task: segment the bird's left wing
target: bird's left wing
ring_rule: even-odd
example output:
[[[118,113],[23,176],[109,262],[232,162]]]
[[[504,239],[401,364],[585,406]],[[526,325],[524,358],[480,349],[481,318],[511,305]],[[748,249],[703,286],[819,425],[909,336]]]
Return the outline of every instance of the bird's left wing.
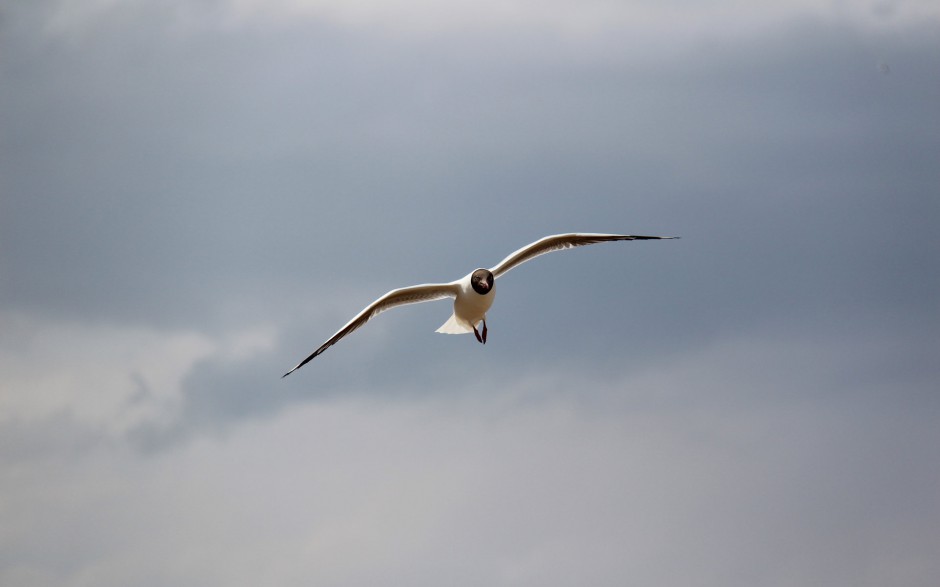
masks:
[[[456,282],[444,284],[425,284],[396,289],[389,292],[379,298],[366,307],[310,355],[281,377],[285,377],[322,353],[342,338],[360,327],[372,318],[386,310],[399,306],[441,299],[449,297],[456,297],[459,287]]]
[[[649,240],[658,239],[673,239],[678,237],[647,236],[608,234],[585,233],[568,233],[548,236],[523,247],[508,256],[495,266],[491,270],[495,277],[499,277],[513,268],[540,255],[555,251],[609,241]]]

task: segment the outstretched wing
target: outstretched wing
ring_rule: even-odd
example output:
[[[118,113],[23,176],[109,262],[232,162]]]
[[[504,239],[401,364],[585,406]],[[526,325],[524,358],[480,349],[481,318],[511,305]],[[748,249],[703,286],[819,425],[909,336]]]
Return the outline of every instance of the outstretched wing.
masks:
[[[383,311],[399,306],[441,299],[456,296],[459,289],[456,283],[446,284],[425,284],[396,289],[389,292],[379,298],[366,307],[310,355],[281,377],[285,377],[322,353],[345,336],[349,334]]]
[[[519,249],[508,256],[495,266],[491,270],[495,277],[499,277],[513,268],[538,256],[551,252],[592,244],[611,241],[650,240],[659,239],[673,239],[678,237],[644,236],[632,235],[603,234],[587,233],[570,233],[548,236],[543,238]]]

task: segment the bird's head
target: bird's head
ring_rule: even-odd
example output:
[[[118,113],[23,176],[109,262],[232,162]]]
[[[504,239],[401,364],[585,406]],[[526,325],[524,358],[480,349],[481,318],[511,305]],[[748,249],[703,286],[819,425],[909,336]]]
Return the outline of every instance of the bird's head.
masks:
[[[495,278],[491,271],[482,268],[474,271],[471,275],[471,286],[475,292],[481,295],[485,295],[492,291],[495,282]]]

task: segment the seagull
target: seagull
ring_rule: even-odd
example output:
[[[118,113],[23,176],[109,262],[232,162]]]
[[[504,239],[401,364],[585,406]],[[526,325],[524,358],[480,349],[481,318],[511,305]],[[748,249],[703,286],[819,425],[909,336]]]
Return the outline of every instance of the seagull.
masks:
[[[454,314],[435,332],[449,334],[459,334],[473,332],[478,342],[485,344],[487,339],[486,313],[492,305],[495,297],[495,281],[510,270],[534,258],[550,252],[603,242],[618,241],[675,239],[680,237],[648,236],[588,233],[569,233],[547,236],[516,250],[491,269],[478,268],[459,280],[447,283],[421,284],[392,290],[368,305],[311,354],[282,376],[283,378],[297,370],[382,312],[395,307],[447,298],[454,298]]]

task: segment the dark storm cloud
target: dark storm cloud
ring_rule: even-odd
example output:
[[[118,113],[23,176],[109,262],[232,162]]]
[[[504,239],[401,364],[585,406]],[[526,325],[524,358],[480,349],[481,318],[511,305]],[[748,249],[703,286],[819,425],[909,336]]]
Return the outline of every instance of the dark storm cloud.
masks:
[[[21,25],[3,28],[2,236],[2,301],[8,309],[167,328],[187,326],[223,333],[235,323],[274,322],[284,329],[277,353],[255,358],[277,375],[379,294],[405,284],[454,279],[544,234],[573,230],[682,234],[682,242],[604,245],[538,260],[503,280],[491,320],[498,343],[511,349],[512,362],[493,355],[488,368],[524,368],[577,354],[636,367],[660,354],[678,353],[726,336],[778,328],[806,335],[868,336],[872,331],[906,331],[919,341],[934,332],[938,277],[930,268],[939,250],[929,231],[937,217],[937,46],[927,26],[876,34],[826,22],[800,21],[763,37],[705,39],[688,51],[642,57],[614,45],[601,57],[546,36],[523,34],[525,42],[495,33],[406,40],[314,23],[270,32],[248,28],[181,29],[159,11],[118,11],[78,37],[43,36]],[[444,302],[392,316],[332,350],[310,376],[321,386],[344,386],[339,364],[353,370],[369,340],[385,343],[367,352],[375,381],[414,378],[417,357],[454,362],[468,346],[430,333],[449,313]],[[196,424],[209,412],[222,420],[270,411],[285,400],[255,395],[260,379],[232,376],[222,356],[204,363],[187,378],[183,420]],[[879,59],[893,63],[889,77],[875,67]]]

